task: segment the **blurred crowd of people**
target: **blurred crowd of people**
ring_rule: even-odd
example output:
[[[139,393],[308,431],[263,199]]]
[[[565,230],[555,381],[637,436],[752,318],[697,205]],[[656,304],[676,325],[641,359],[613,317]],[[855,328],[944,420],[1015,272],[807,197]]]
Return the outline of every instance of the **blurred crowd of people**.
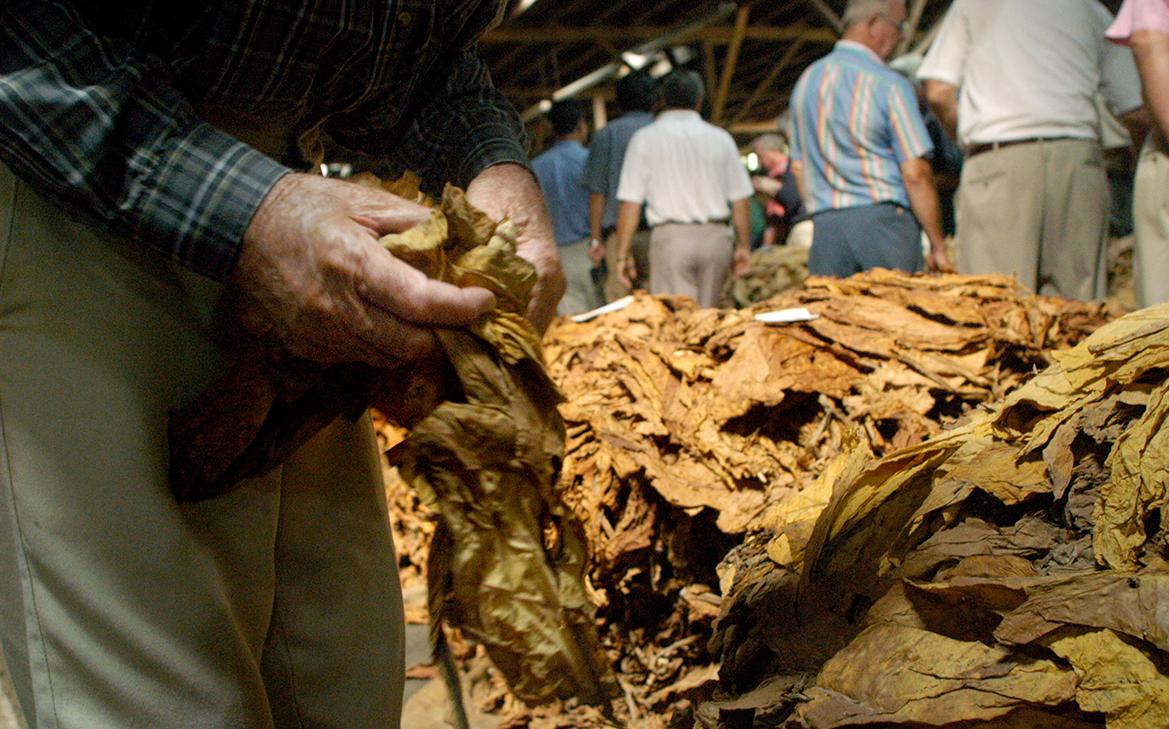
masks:
[[[1138,307],[1169,300],[1169,184],[1165,142],[1169,127],[1169,0],[1125,0],[1115,18],[1098,0],[954,0],[925,54],[894,55],[909,31],[905,0],[849,0],[844,9],[842,37],[828,54],[809,65],[800,76],[777,128],[750,143],[757,165],[750,177],[730,135],[702,119],[703,81],[693,71],[675,70],[657,82],[642,70],[629,73],[617,83],[617,101],[625,114],[598,130],[589,146],[583,107],[573,99],[557,102],[549,112],[557,142],[532,162],[551,209],[569,289],[559,313],[581,312],[642,286],[654,293],[691,295],[705,306],[715,305],[725,277],[746,272],[750,248],[783,244],[809,246],[809,272],[818,275],[846,276],[876,267],[973,274],[1008,273],[1039,293],[1089,300],[1106,294],[1110,222],[1117,228],[1109,197],[1125,202],[1130,181],[1111,179],[1104,146],[1111,129],[1119,129],[1120,144],[1140,151],[1132,197],[1135,296]]]

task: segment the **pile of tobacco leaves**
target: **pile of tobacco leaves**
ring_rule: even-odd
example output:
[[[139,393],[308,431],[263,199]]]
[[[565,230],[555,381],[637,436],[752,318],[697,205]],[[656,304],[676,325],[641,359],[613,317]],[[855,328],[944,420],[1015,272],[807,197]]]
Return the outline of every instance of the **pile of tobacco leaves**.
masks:
[[[566,398],[560,406],[568,437],[557,491],[585,525],[589,597],[595,606],[602,644],[618,681],[613,709],[621,727],[770,726],[803,718],[820,669],[861,634],[861,624],[900,575],[884,564],[874,588],[852,567],[889,546],[860,545],[851,531],[830,532],[821,524],[846,478],[893,458],[882,474],[927,474],[942,459],[904,460],[965,434],[1037,373],[1063,361],[1055,352],[1079,343],[1113,317],[1103,305],[1036,296],[1005,277],[918,276],[876,270],[845,280],[810,278],[802,288],[741,310],[699,309],[687,299],[638,295],[627,308],[582,324],[558,321],[544,339],[548,373]],[[462,652],[472,669],[471,697],[500,716],[501,726],[564,727],[612,726],[596,708],[561,703],[530,709],[511,698],[499,677],[469,645]],[[387,489],[404,578],[423,580],[431,517],[389,468]],[[964,497],[930,511],[929,529],[967,504],[989,530],[1015,525],[1032,539],[1052,538],[1068,564],[1086,559],[1082,550],[1049,534],[1031,535],[1032,520],[1002,522],[1029,503],[1025,498],[998,511],[985,492],[972,486]],[[907,498],[895,482],[883,502],[860,495],[838,526],[903,528]],[[965,468],[999,468],[1007,458],[1005,447],[973,457]],[[767,324],[754,318],[758,313],[793,309],[790,324]],[[898,644],[879,635],[873,655],[886,660]],[[1062,496],[1074,495],[1082,515],[1080,480],[1070,476]],[[853,701],[869,700],[831,682],[823,687]],[[381,431],[388,447],[403,435],[387,425]],[[1030,466],[1031,494],[1039,493],[1039,467]],[[1084,445],[1074,438],[1067,448],[1075,464]],[[806,726],[851,726],[811,717]],[[885,664],[874,674],[884,680],[892,670]],[[804,562],[814,545],[817,561]]]

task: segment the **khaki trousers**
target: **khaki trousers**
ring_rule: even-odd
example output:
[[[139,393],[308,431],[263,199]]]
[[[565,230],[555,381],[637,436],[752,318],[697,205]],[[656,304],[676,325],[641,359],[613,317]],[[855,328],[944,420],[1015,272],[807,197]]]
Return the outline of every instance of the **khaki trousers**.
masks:
[[[1015,275],[1022,284],[1039,293],[1085,300],[1104,296],[1106,285],[1106,245],[1108,225],[1108,185],[1099,143],[1091,140],[1059,140],[1016,145],[972,156],[965,161],[957,201],[957,228],[958,270],[965,274],[1007,273]]]
[[[23,711],[31,726],[43,729],[193,729],[302,727],[397,728],[403,682],[401,598],[371,424],[336,421],[269,476],[251,480],[226,497],[179,506],[167,490],[167,412],[191,400],[222,368],[211,313],[219,286],[172,265],[140,246],[100,235],[67,217],[0,166],[0,636]]]
[[[716,306],[721,295],[723,285],[731,266],[734,237],[731,228],[724,223],[705,224],[664,224],[653,227],[650,242],[650,292],[654,294],[684,295],[692,297],[704,308]]]
[[[1169,156],[1160,135],[1154,132],[1149,134],[1138,164],[1134,186],[1134,247],[1133,276],[1137,307],[1141,308],[1169,301]]]

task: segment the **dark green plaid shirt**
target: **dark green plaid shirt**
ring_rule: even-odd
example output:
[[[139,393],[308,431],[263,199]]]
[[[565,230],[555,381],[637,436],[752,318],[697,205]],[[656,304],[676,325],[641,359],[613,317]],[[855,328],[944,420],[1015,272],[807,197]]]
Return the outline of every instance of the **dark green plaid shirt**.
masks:
[[[321,137],[328,145],[379,159],[393,169],[415,169],[433,186],[447,180],[464,185],[485,167],[502,162],[526,163],[520,123],[513,108],[494,87],[475,51],[476,40],[496,16],[499,0],[217,0],[173,3],[160,0],[2,0],[0,10],[0,160],[63,208],[97,222],[105,230],[153,245],[184,265],[221,280],[231,271],[245,229],[265,193],[289,168],[203,121],[195,109],[215,108],[278,131],[295,150],[298,140]]]

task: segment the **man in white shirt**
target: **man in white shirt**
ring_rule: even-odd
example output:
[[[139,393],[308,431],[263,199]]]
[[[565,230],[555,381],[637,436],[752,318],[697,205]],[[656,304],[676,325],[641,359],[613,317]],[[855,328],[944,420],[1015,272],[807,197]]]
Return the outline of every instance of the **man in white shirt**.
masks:
[[[732,137],[724,130],[704,121],[698,113],[703,96],[702,82],[694,71],[673,71],[662,80],[661,92],[664,109],[655,122],[635,132],[627,149],[617,194],[620,203],[617,226],[619,276],[628,287],[637,271],[629,252],[643,203],[650,228],[650,293],[689,295],[705,308],[716,305],[728,269],[739,277],[749,269],[750,224],[749,199],[755,192]],[[728,216],[733,222],[734,233],[728,225]]]
[[[966,156],[957,203],[958,269],[964,273],[1009,272],[1037,292],[1087,300],[1105,294],[1108,185],[1101,150],[1095,96],[1101,92],[1111,108],[1139,137],[1145,125],[1139,83],[1130,52],[1108,43],[1103,36],[1112,16],[1096,0],[954,0],[940,31],[918,72],[936,115],[965,148]]]

